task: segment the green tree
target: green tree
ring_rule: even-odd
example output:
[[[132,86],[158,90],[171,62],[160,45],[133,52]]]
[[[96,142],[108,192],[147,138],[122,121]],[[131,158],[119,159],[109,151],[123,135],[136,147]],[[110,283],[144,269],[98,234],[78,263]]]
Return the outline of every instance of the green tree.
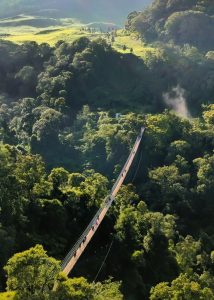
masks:
[[[198,256],[201,252],[201,245],[200,241],[195,241],[191,236],[187,236],[176,244],[174,250],[176,254],[176,259],[178,263],[179,267],[181,271],[187,274],[189,273],[192,274],[193,270],[197,267],[198,261]]]
[[[59,280],[61,281],[58,285],[57,289],[55,293],[53,293],[53,299],[64,300],[64,299],[71,300],[94,300],[93,291],[92,287],[87,281],[85,278],[81,277],[82,278],[75,278],[63,280]]]
[[[160,167],[156,169],[149,172],[149,177],[151,180],[151,190],[154,190],[156,195],[156,201],[155,205],[159,206],[159,208],[164,209],[169,212],[173,212],[176,206],[179,207],[179,204],[182,204],[184,199],[186,199],[188,185],[190,178],[189,173],[180,174],[178,167],[174,165],[168,166]]]
[[[93,287],[93,292],[94,300],[113,300],[111,299],[118,300],[123,300],[124,298],[120,290],[121,285],[120,282],[113,282],[109,279],[104,282],[100,283],[100,282],[94,284]]]
[[[209,287],[205,287],[199,282],[197,277],[192,279],[190,278],[185,274],[181,274],[179,277],[172,281],[171,286],[167,283],[161,283],[159,284],[155,287],[151,289],[151,291],[150,300],[172,300],[170,299],[177,300],[181,299],[186,300],[190,300],[194,299],[196,300],[203,299],[205,300],[214,299],[213,289],[212,291]]]
[[[52,290],[55,282],[60,271],[60,266],[58,261],[53,258],[48,257],[42,246],[37,245],[37,246],[21,253],[15,254],[8,262],[4,269],[7,273],[7,289],[10,291],[16,291],[19,299],[46,299]]]

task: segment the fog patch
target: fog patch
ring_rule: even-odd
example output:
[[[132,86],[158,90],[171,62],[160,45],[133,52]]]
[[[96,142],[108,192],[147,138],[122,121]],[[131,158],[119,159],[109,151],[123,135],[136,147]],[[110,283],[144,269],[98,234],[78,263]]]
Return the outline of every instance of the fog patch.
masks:
[[[170,92],[166,93],[163,94],[163,98],[166,105],[171,109],[178,115],[182,117],[189,118],[191,117],[191,115],[189,111],[187,106],[187,102],[185,96],[185,90],[179,86],[172,88],[172,90]]]

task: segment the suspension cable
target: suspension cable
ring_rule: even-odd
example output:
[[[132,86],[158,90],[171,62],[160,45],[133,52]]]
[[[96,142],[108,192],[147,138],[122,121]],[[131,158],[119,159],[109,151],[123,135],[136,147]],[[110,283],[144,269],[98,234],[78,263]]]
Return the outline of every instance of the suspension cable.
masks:
[[[132,182],[133,183],[136,178],[137,175],[139,170],[143,155],[143,150],[141,149],[140,157],[137,168],[136,169],[135,173],[133,177]]]
[[[102,270],[105,263],[111,250],[114,240],[114,235],[113,238],[111,242],[106,255],[97,273],[93,281],[93,282],[97,282],[96,281],[99,275]]]
[[[139,134],[136,139],[135,143],[123,168],[109,194],[105,199],[102,204],[100,208],[95,215],[85,230],[79,238],[76,243],[66,256],[64,260],[62,261],[61,266],[63,271],[67,276],[73,268],[91,240],[97,230],[101,224],[113,202],[121,187],[134,160],[136,154],[140,145],[145,129],[146,128],[142,127]],[[139,169],[140,162],[137,168]],[[111,245],[111,244],[109,251],[110,253]],[[109,252],[107,255],[108,256]]]

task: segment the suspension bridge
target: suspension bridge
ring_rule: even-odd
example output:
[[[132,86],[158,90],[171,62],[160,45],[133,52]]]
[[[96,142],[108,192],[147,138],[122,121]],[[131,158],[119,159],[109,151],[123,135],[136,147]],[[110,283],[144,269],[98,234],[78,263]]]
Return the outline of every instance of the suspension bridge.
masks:
[[[81,256],[102,222],[112,204],[124,181],[133,162],[141,142],[145,129],[146,128],[142,127],[128,158],[119,175],[108,196],[104,200],[100,208],[95,215],[87,227],[77,241],[65,258],[61,264],[62,271],[67,275],[71,272],[80,257]]]

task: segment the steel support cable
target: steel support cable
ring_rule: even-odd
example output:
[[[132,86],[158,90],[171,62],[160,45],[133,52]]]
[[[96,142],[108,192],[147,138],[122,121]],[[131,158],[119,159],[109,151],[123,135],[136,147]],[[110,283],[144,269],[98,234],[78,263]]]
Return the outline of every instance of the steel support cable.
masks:
[[[143,155],[143,150],[141,150],[140,157],[137,168],[136,167],[136,171],[132,180],[132,184],[136,178],[137,175],[139,170]]]
[[[75,252],[79,247],[79,246],[82,242],[85,237],[91,229],[91,228],[95,222],[96,222],[97,218],[103,209],[103,207],[102,205],[95,215],[91,221],[88,225],[87,227],[83,232],[75,244],[66,256],[64,260],[62,261],[61,266],[63,269],[67,264],[67,263],[74,254]],[[107,201],[105,200],[109,197],[106,197],[104,201]]]
[[[78,249],[79,247],[82,243],[84,239],[88,234],[92,227],[96,222],[103,209],[106,207],[107,208],[109,208],[114,200],[115,199],[111,199],[108,203],[106,202],[109,198],[109,196],[107,196],[104,200],[102,204],[102,205],[93,218],[90,222],[87,227],[83,232],[75,244],[69,252],[64,259],[61,264],[62,270],[66,266],[68,262],[74,254]]]
[[[87,227],[69,252],[64,259],[61,264],[62,270],[68,275],[75,264],[87,246],[96,231],[100,225],[112,203],[115,199],[115,197],[121,187],[122,184],[125,179],[133,161],[143,136],[145,128],[141,128],[140,134],[138,136],[130,154],[125,164],[108,196],[104,199],[103,203]],[[85,245],[79,254],[77,249],[81,249],[81,245]],[[97,225],[97,219],[98,221],[100,216],[100,221]],[[77,254],[77,258],[75,258],[76,256]]]
[[[96,282],[99,275],[103,268],[106,261],[108,257],[110,252],[113,245],[114,239],[114,235],[113,238],[110,244],[106,255],[96,275],[93,281],[94,282]],[[141,150],[140,158],[138,164],[136,171],[132,180],[132,182],[134,181],[138,172],[139,168],[142,158],[143,151]]]
[[[117,179],[112,188],[111,192],[113,192],[117,186],[119,182],[122,175],[122,173],[123,175],[125,171],[130,159],[131,159],[131,158],[133,154],[133,149],[130,153],[128,158],[124,166]],[[135,144],[134,144],[133,148],[134,150],[137,144],[138,144],[138,140],[136,140]]]
[[[93,281],[94,282],[96,282],[99,275],[102,270],[105,263],[108,257],[112,247],[114,240],[114,235],[113,238],[108,248],[107,254],[106,255],[102,262],[102,263]]]

